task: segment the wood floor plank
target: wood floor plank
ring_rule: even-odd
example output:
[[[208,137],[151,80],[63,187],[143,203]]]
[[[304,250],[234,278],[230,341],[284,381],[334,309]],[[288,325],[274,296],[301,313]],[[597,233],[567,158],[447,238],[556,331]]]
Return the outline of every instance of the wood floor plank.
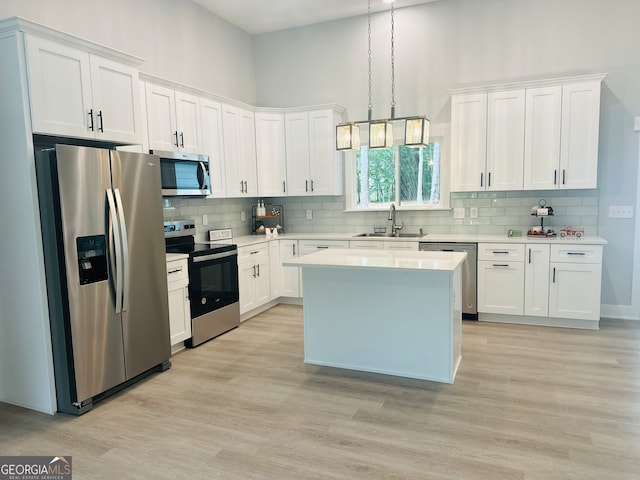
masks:
[[[242,324],[239,328],[201,346],[174,354],[171,367],[97,404],[92,411],[81,417],[42,414],[0,403],[0,455],[72,455],[75,479],[320,479],[520,480],[591,479],[640,480],[640,322],[602,321],[600,331],[470,322],[463,323],[463,359],[455,383],[451,385],[303,364],[302,307],[281,304]]]

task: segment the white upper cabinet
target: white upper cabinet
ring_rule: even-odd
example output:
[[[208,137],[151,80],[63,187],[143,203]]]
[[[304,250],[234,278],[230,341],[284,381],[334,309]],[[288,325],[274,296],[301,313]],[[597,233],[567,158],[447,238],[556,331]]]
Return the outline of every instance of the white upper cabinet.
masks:
[[[38,133],[128,143],[142,143],[141,126],[138,70],[131,66],[83,50],[30,35],[25,34],[33,132]]]
[[[254,112],[234,106],[223,104],[222,113],[224,157],[226,184],[226,197],[257,196],[257,180],[255,123]]]
[[[284,113],[255,112],[256,147],[257,172],[258,180],[258,195],[271,197],[278,196],[286,196],[286,171],[287,165],[285,151],[285,136]]]
[[[211,186],[212,192],[209,198],[222,198],[226,196],[226,186],[224,162],[223,136],[222,121],[222,107],[221,103],[207,99],[201,98],[200,104],[203,153],[209,156],[209,169]]]
[[[589,75],[589,76],[555,79],[453,91],[451,120],[452,124],[451,191],[573,189],[597,188],[598,143],[601,82],[605,75]]]
[[[324,195],[342,195],[342,169],[341,154],[335,149],[335,126],[340,120],[339,114],[333,109],[317,110],[285,113],[285,127],[287,170],[287,192],[289,196]]]
[[[178,151],[188,153],[203,153],[200,112],[200,101],[199,97],[147,82],[146,87],[147,120],[150,150]]]
[[[560,188],[571,188],[580,189],[597,187],[598,143],[601,81],[591,81],[582,83],[564,85],[562,92],[562,119],[559,178],[558,183]]]
[[[456,95],[452,96],[451,133],[452,149],[451,147],[451,191],[476,191],[484,189],[485,181],[487,134],[487,93]]]
[[[488,94],[487,109],[487,157],[484,187],[488,190],[521,190],[523,186],[523,169],[525,118],[525,90],[513,90],[502,92],[492,92]]]
[[[527,89],[526,96],[525,141],[524,168],[524,188],[529,190],[550,189],[557,188],[558,171],[560,152],[562,94],[562,85]]]

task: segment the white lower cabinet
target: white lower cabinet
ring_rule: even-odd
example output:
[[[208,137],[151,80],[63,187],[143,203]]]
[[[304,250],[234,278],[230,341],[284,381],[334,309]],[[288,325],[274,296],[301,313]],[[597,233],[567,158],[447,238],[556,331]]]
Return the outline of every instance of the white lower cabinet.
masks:
[[[602,245],[529,243],[525,244],[478,244],[478,309],[479,313],[521,315],[540,318],[540,320],[529,320],[525,322],[592,328],[597,326],[600,314],[601,275],[602,271]],[[566,319],[570,322],[557,323],[549,319]],[[574,323],[570,320],[580,320],[584,322]]]
[[[415,251],[419,250],[419,242],[394,241],[384,241],[384,250],[410,250]]]
[[[291,266],[281,266],[281,272],[280,276],[281,282],[281,296],[297,298],[301,297],[300,278],[300,268]],[[279,240],[280,258],[281,263],[298,257],[299,253],[298,242],[297,240]]]
[[[349,243],[351,249],[356,249],[379,250],[383,250],[385,249],[383,241],[378,241],[356,240],[351,240]]]
[[[173,346],[185,341],[191,337],[191,324],[188,285],[188,260],[186,259],[173,260],[167,262],[167,278],[169,309],[170,331],[171,345]]]
[[[268,244],[264,244],[242,247],[238,249],[238,262],[240,309],[241,314],[245,313],[266,303],[270,300],[271,294],[270,286]]]
[[[550,262],[549,316],[585,320],[598,320],[600,316],[600,308],[602,261],[602,247],[595,245],[578,246],[574,245],[563,246],[559,245],[551,245]]]
[[[277,240],[269,242],[269,261],[270,295],[270,299],[273,300],[281,296],[282,270],[280,252],[280,244]]]
[[[478,263],[477,276],[478,312],[517,315],[522,315],[524,310],[524,245],[518,244],[503,244],[487,243],[478,245]]]
[[[532,316],[546,317],[549,313],[549,270],[550,248],[550,244],[526,244],[525,273],[524,304],[524,314]]]

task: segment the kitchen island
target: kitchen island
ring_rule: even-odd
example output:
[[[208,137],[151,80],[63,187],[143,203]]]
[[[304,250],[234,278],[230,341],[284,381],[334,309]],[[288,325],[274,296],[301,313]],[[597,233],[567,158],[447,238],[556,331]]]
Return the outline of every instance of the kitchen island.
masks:
[[[304,363],[365,371],[449,383],[453,383],[461,358],[461,267],[466,257],[466,252],[383,251],[344,249],[332,249],[320,251],[285,262],[284,266],[301,266],[304,292]]]

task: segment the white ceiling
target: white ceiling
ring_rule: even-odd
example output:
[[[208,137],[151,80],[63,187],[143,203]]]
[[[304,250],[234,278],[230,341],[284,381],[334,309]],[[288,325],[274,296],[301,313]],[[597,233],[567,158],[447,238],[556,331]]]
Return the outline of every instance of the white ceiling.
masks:
[[[205,8],[243,30],[253,35],[298,27],[366,14],[367,10],[367,0],[193,0]],[[395,0],[394,8],[400,8],[420,4],[433,2],[439,0]],[[387,10],[391,7],[382,0],[371,0],[372,12]]]

